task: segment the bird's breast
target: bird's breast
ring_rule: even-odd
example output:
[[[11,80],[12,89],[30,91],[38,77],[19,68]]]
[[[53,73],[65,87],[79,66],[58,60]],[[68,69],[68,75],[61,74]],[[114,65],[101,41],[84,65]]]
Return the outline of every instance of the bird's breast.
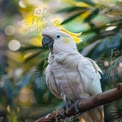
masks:
[[[76,100],[85,96],[87,96],[87,93],[85,93],[84,86],[83,82],[81,78],[80,73],[78,70],[78,65],[81,60],[82,60],[80,56],[79,55],[77,56],[71,56],[67,58],[61,62],[57,62],[56,60],[51,63],[50,65],[50,69],[53,73],[55,78],[56,83],[59,89],[61,94],[64,94],[61,96],[63,96],[62,98],[66,97],[67,98],[75,101]]]
[[[77,68],[74,68],[70,69],[70,68],[64,66],[60,66],[60,67],[53,69],[53,73],[57,84],[60,91],[60,93],[62,93],[66,97],[71,100],[75,100],[74,101],[80,98],[81,98],[81,93],[85,92],[84,91],[84,87],[80,76],[80,73],[79,73]]]

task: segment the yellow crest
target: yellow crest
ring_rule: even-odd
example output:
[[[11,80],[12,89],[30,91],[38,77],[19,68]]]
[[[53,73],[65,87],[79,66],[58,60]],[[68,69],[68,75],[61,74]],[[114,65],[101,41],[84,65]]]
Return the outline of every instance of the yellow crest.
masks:
[[[78,37],[81,36],[82,33],[73,33],[61,27],[60,26],[60,30],[68,34],[73,38],[76,43],[77,43],[81,42],[81,38]]]

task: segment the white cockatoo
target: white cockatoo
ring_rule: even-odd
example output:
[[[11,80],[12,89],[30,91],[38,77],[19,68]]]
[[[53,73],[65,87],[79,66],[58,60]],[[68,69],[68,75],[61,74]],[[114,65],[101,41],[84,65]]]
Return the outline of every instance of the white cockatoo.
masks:
[[[48,65],[45,72],[46,76],[46,83],[48,87],[51,91],[56,97],[61,98],[67,103],[73,103],[78,100],[81,99],[87,98],[91,96],[96,95],[102,92],[100,81],[101,77],[99,73],[100,72],[102,73],[101,69],[98,66],[92,59],[87,58],[83,56],[78,52],[76,44],[73,39],[70,35],[59,28],[45,28],[42,32],[43,37],[42,41],[42,45],[45,47],[49,47],[50,51],[48,59]],[[101,105],[100,107],[90,110],[84,113],[80,116],[80,121],[83,122],[104,122],[103,108]]]

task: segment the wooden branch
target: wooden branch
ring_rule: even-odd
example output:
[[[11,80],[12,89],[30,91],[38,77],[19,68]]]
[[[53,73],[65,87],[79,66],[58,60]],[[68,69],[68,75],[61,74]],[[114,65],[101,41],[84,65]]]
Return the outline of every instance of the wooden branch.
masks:
[[[122,83],[121,83],[117,85],[117,88],[112,89],[105,92],[99,94],[95,96],[89,97],[91,98],[84,99],[79,101],[78,106],[81,113],[82,113],[86,111],[99,106],[116,100],[122,98]],[[69,117],[73,115],[75,115],[75,111],[74,106],[71,106],[70,109],[64,111],[65,110],[59,109],[58,111],[54,111],[51,113],[35,121],[36,122],[61,122],[59,121],[63,118],[62,113],[63,112],[63,115],[64,113],[65,117]],[[58,117],[58,121],[57,119]]]

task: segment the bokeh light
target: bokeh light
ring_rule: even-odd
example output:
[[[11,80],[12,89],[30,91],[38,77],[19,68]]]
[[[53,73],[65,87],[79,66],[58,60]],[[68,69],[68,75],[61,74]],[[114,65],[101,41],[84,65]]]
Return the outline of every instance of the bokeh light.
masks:
[[[6,35],[10,36],[8,35],[13,35],[15,33],[15,29],[14,26],[10,25],[8,25],[5,29],[5,30]]]
[[[19,6],[22,8],[26,8],[26,6],[22,0],[19,1]]]
[[[106,31],[112,30],[116,28],[116,26],[113,26],[106,28]]]
[[[119,63],[120,68],[122,68],[122,62]]]
[[[16,40],[11,40],[8,44],[9,49],[13,51],[17,51],[21,46],[20,42]]]

